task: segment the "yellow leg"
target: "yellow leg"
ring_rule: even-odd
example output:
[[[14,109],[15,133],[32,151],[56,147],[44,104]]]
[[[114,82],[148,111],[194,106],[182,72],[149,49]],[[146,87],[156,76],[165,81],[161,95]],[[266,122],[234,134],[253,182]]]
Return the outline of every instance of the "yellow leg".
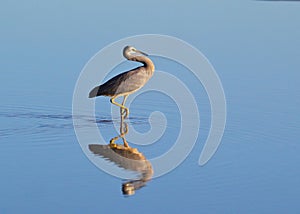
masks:
[[[122,118],[121,120],[120,129],[120,137],[124,137],[128,132],[128,125],[125,121],[124,123]]]
[[[124,108],[120,108],[120,114],[122,119],[124,118],[122,117],[125,112],[125,109]],[[127,98],[128,95],[126,95],[126,97],[125,95],[123,99],[122,106],[126,107],[125,106],[125,102]]]
[[[111,98],[110,101],[112,104],[116,105],[121,108],[121,117],[122,115],[122,110],[124,109],[126,113],[124,117],[125,118],[127,118],[129,114],[129,109],[126,107],[124,105],[126,101],[128,95],[125,95],[123,100],[122,104],[120,104],[114,101],[116,100],[114,100],[116,97]]]
[[[115,145],[115,141],[120,137],[118,136],[116,137],[115,137],[110,140],[110,145],[112,145],[110,146]]]
[[[125,107],[125,103],[128,96],[129,95],[125,95],[123,99],[122,105],[126,108],[125,109],[126,113],[124,118],[127,118],[129,114],[129,109]],[[123,112],[122,113],[123,115]]]
[[[128,132],[128,125],[125,121],[124,123],[122,118],[121,120],[120,129],[120,136],[123,140],[123,144],[125,147],[129,147],[129,146],[125,138],[125,136]]]
[[[120,131],[120,135],[115,137],[110,140],[110,147],[112,148],[116,148],[117,146],[118,145],[114,142],[120,138],[122,138],[124,147],[129,147],[129,146],[125,138],[125,136],[128,132],[128,125],[125,121],[124,123],[122,118],[121,117]]]
[[[124,147],[129,147],[129,146],[124,136],[123,138],[122,136],[123,142]]]

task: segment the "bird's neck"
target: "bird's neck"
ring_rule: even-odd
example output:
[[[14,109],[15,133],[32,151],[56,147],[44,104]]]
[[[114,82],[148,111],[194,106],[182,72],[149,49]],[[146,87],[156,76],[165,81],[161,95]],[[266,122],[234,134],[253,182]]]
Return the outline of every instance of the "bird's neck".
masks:
[[[153,63],[148,57],[142,56],[136,56],[131,59],[129,60],[137,61],[143,63],[145,68],[151,73],[153,73],[155,69],[155,67]]]

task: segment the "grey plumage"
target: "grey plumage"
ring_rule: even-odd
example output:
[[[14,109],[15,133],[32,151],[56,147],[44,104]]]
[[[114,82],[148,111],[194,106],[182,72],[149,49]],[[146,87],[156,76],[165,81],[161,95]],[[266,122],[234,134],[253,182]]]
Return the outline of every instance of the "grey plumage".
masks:
[[[124,106],[126,99],[128,95],[133,93],[138,90],[145,85],[147,81],[151,78],[155,69],[153,62],[147,57],[148,55],[138,50],[131,46],[126,46],[123,51],[124,57],[131,61],[135,61],[143,63],[143,66],[141,66],[126,72],[124,72],[112,78],[103,84],[92,89],[89,94],[89,98],[93,98],[99,96],[107,96],[111,97],[111,103],[115,104],[121,108],[121,113],[124,108],[126,113],[125,118],[129,115],[129,109]],[[113,100],[120,96],[125,96],[122,104],[117,103]]]
[[[89,98],[92,98],[98,96],[110,96],[110,97],[123,93],[128,93],[133,92],[139,89],[149,80],[152,75],[153,74],[148,74],[147,70],[142,66],[137,68],[136,68],[126,72],[124,72],[114,77],[103,84],[94,88],[89,94]]]

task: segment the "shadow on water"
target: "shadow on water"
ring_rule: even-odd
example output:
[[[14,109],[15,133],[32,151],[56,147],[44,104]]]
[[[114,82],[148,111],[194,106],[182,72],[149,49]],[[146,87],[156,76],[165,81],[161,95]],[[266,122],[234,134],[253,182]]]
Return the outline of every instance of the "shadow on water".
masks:
[[[108,145],[94,144],[89,144],[89,150],[96,155],[101,157],[112,162],[121,168],[138,173],[140,177],[125,181],[122,185],[122,191],[124,195],[131,195],[135,194],[135,191],[145,186],[148,181],[150,181],[153,175],[153,171],[151,163],[147,160],[145,156],[135,148],[130,147],[127,142],[125,137],[128,132],[128,125],[122,117],[120,124],[120,134],[117,136],[111,139]],[[122,139],[123,144],[118,144],[115,142],[119,139]]]

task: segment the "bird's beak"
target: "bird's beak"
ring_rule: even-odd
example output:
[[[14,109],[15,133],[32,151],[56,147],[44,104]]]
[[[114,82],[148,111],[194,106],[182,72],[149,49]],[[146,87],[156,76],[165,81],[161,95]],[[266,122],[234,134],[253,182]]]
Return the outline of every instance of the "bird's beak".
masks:
[[[137,50],[136,51],[136,52],[146,56],[147,56],[149,55],[141,51]]]

